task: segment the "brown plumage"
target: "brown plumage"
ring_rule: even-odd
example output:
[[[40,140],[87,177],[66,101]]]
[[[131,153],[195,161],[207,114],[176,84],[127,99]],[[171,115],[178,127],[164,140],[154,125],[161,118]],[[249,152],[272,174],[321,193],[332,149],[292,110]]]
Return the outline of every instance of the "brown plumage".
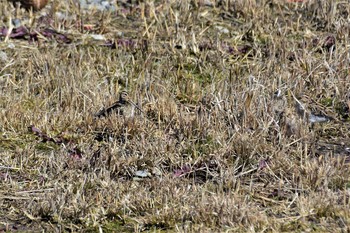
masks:
[[[119,100],[114,103],[110,106],[106,108],[104,108],[97,113],[96,112],[95,117],[103,117],[107,116],[113,112],[114,110],[118,115],[122,115],[124,114],[123,107],[130,103],[128,93],[124,91],[122,91],[119,96]]]
[[[27,10],[33,9],[31,10],[36,11],[40,10],[46,6],[48,2],[48,0],[9,0],[9,1],[14,3],[19,2],[21,6]]]

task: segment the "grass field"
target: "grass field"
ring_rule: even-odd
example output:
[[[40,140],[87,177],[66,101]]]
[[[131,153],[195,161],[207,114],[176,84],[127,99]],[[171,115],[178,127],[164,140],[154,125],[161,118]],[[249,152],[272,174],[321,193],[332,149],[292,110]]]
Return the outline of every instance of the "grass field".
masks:
[[[37,20],[25,23],[31,14],[23,10],[17,10],[5,1],[0,2],[0,27],[3,31],[0,43],[0,232],[139,232],[143,231],[160,232],[348,232],[350,224],[350,136],[349,127],[350,87],[349,20],[350,6],[347,1],[311,1],[291,2],[279,0],[187,1],[118,1],[117,12],[82,11],[73,1],[56,1],[34,15]],[[23,36],[4,34],[10,27],[9,18],[19,18],[28,30]],[[118,109],[108,107],[118,100],[121,93],[125,94]]]

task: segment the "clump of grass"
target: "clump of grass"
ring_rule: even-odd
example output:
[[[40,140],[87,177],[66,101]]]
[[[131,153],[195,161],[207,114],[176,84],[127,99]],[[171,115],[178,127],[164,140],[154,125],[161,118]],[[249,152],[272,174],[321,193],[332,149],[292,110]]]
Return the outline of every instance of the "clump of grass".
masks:
[[[296,3],[277,1],[207,1],[132,2],[128,7],[118,0],[117,12],[84,12],[70,2],[61,2],[45,9],[53,20],[50,27],[62,33],[52,38],[40,38],[36,41],[14,38],[0,45],[0,168],[1,230],[93,231],[120,232],[157,231],[161,232],[264,231],[315,231],[344,230],[349,225],[348,194],[349,181],[348,120],[349,108],[347,46],[346,18],[350,9],[341,2],[308,1]],[[94,117],[96,112],[118,100],[120,91],[127,91],[132,102],[138,107],[126,104],[124,114],[112,113],[100,118]],[[300,104],[306,108],[306,113],[318,110],[321,114],[331,114],[327,123],[310,123],[306,115],[300,114]],[[14,16],[14,9],[5,2],[0,2],[1,27],[8,27],[9,16]],[[86,38],[90,34],[102,34],[106,40],[102,42]],[[37,20],[31,30],[49,27],[41,20]],[[55,12],[66,12],[70,17],[63,21]],[[25,18],[27,13],[19,10],[16,17]],[[69,43],[59,39],[61,34],[69,39]]]

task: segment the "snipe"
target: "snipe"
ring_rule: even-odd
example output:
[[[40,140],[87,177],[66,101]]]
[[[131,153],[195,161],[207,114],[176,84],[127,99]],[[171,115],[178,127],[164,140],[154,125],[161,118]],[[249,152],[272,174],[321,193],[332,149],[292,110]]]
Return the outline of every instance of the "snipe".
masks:
[[[8,0],[14,4],[19,3],[20,3],[20,6],[24,8],[29,11],[29,10],[38,11],[45,7],[47,4],[49,0]]]
[[[104,108],[97,112],[94,116],[97,117],[105,117],[109,115],[113,112],[115,112],[119,115],[125,115],[125,108],[128,106],[132,105],[133,106],[137,106],[131,101],[130,100],[128,94],[126,91],[122,91],[119,96],[119,100],[114,103],[108,107],[106,108]]]

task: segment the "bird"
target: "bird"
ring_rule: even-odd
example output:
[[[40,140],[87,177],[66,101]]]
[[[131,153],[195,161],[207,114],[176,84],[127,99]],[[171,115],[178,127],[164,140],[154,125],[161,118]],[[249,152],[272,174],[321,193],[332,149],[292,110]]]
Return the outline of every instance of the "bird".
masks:
[[[300,95],[296,97],[293,92],[289,90],[288,92],[294,100],[294,104],[295,114],[306,122],[312,123],[322,123],[330,121],[337,119],[336,118],[335,114],[328,110],[323,106],[319,104],[314,100],[305,94]],[[277,90],[274,94],[274,103],[273,108],[276,113],[280,113],[284,112],[287,108],[288,103],[286,93],[282,94],[282,90]]]
[[[94,116],[98,118],[101,117],[105,117],[109,115],[113,112],[116,112],[118,116],[119,115],[134,115],[134,110],[135,108],[139,110],[142,114],[143,112],[134,102],[130,100],[128,93],[126,91],[122,91],[119,95],[119,100],[113,103],[113,104],[106,108],[103,108],[94,115]],[[131,104],[131,108],[127,109],[127,106],[130,106]],[[127,111],[129,112],[127,114],[126,111]],[[132,111],[128,111],[128,110],[130,110]]]
[[[308,96],[304,94],[305,95],[300,95],[298,99],[295,95],[291,92],[293,98],[295,102],[295,109],[298,115],[303,119],[307,120],[310,124],[317,123],[322,123],[331,121],[335,121],[337,118],[335,113],[329,110],[325,107],[319,104]]]
[[[97,117],[105,117],[109,115],[114,111],[119,115],[123,115],[124,114],[123,107],[127,105],[129,102],[129,97],[127,92],[126,91],[122,91],[119,95],[119,100],[113,103],[113,104],[106,108],[103,108],[97,112],[94,116]]]
[[[25,9],[29,11],[31,10],[34,11],[38,11],[45,7],[48,3],[49,0],[8,0],[14,4],[19,3],[20,3],[20,6]]]
[[[275,114],[276,118],[275,118],[282,130],[288,137],[294,135],[300,137],[305,133],[309,125],[312,129],[315,124],[324,123],[332,121],[338,121],[335,113],[334,112],[318,103],[306,94],[299,94],[298,98],[291,90],[283,91],[279,89],[274,94],[272,105],[273,113]]]

